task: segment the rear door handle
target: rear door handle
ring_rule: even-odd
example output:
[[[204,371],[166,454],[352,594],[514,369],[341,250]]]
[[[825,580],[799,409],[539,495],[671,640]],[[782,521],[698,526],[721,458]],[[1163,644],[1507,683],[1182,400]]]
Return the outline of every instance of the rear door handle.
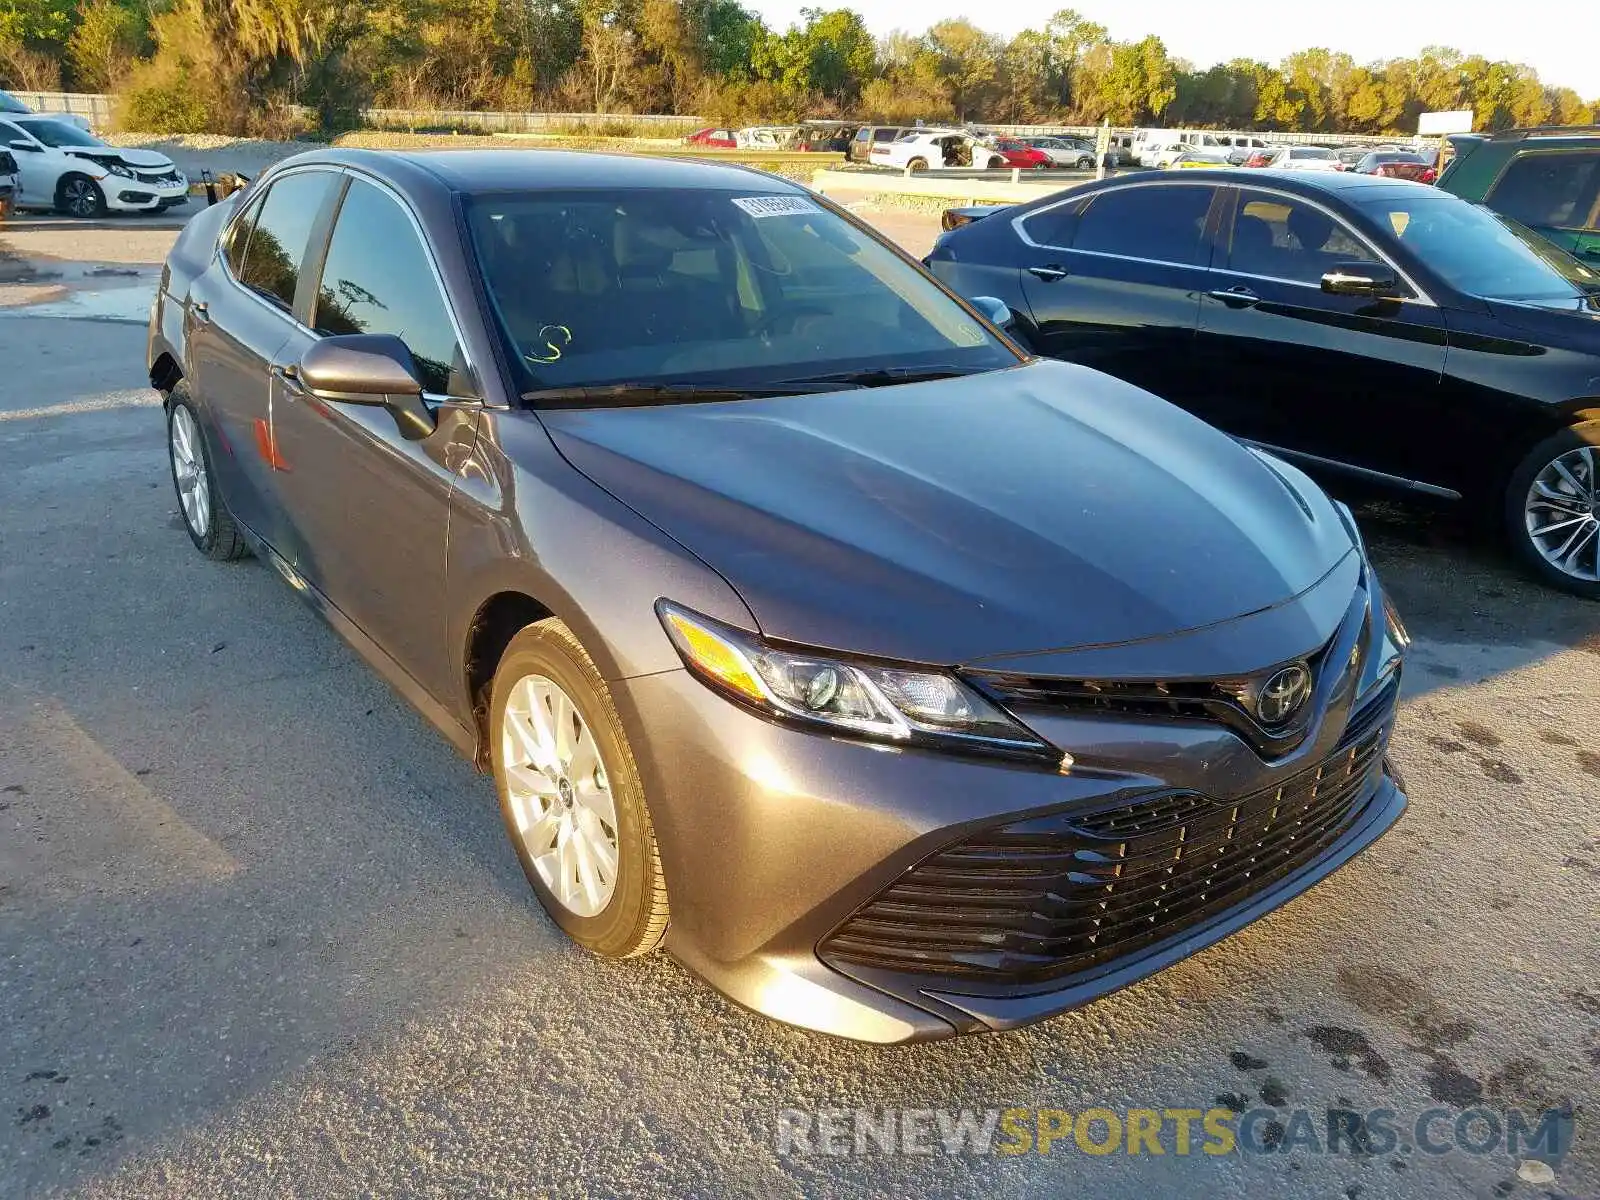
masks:
[[[1233,288],[1212,290],[1207,294],[1211,297],[1222,301],[1233,307],[1253,307],[1261,302],[1261,298],[1247,287],[1237,286]]]
[[[1068,272],[1057,266],[1049,265],[1031,267],[1027,268],[1028,272],[1043,281],[1050,282],[1059,280],[1067,276]]]

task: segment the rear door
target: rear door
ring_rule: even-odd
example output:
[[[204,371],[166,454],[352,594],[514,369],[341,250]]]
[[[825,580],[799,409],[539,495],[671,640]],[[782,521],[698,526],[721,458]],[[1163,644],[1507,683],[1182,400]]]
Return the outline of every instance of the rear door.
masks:
[[[1426,481],[1430,455],[1426,441],[1450,427],[1441,392],[1447,333],[1440,310],[1412,287],[1404,299],[1335,295],[1321,290],[1321,277],[1340,262],[1388,262],[1382,254],[1329,209],[1300,196],[1242,187],[1224,225],[1200,307],[1193,410],[1225,431],[1269,445],[1410,480]]]
[[[1210,251],[1211,212],[1219,189],[1212,184],[1159,181],[1100,191],[1088,198],[1038,210],[1017,221],[1022,257],[1021,285],[1036,327],[1035,348],[1044,354],[1097,368],[1182,404],[1191,389],[1193,340]]]
[[[1484,200],[1489,207],[1533,228],[1562,248],[1590,263],[1600,263],[1600,146],[1568,149],[1530,149],[1515,155],[1489,189]]]
[[[304,330],[279,352],[272,408],[273,441],[284,468],[284,503],[294,527],[293,562],[298,571],[432,694],[447,695],[459,666],[444,653],[446,536],[454,467],[464,460],[475,440],[481,405],[474,375],[464,359],[456,320],[422,228],[398,195],[365,177],[354,176],[337,210]],[[403,438],[393,417],[382,407],[323,401],[300,389],[293,369],[306,345],[323,336],[356,333],[397,335],[411,350],[437,423],[434,434],[416,441]]]
[[[304,261],[316,230],[327,218],[339,176],[331,170],[310,168],[279,176],[225,229],[217,257],[191,285],[186,338],[190,387],[208,417],[211,457],[220,488],[232,514],[275,548],[280,548],[285,535],[277,491],[279,460],[274,452],[269,421],[269,365],[299,327],[295,314],[301,294]]]

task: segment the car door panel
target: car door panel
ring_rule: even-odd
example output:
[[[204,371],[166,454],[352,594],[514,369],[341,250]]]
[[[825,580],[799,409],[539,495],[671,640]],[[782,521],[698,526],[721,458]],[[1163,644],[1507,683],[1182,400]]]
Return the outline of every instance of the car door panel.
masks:
[[[444,399],[444,394],[473,390],[441,286],[420,234],[397,197],[364,178],[355,177],[335,218],[312,310],[311,326],[282,349],[273,375],[271,423],[295,569],[434,696],[451,695],[461,668],[445,654],[446,566],[448,515],[455,474],[471,452],[481,414],[476,402]],[[353,333],[393,333],[407,342],[430,395],[437,429],[418,441],[406,439],[384,407],[320,399],[302,389],[293,368],[316,338]]]
[[[1200,307],[1194,411],[1227,432],[1281,448],[1429,484],[1428,439],[1449,428],[1449,414],[1441,385],[1446,352],[1446,326],[1441,312],[1421,297],[1407,300],[1331,294],[1321,290],[1320,275],[1339,260],[1370,260],[1377,254],[1331,214],[1296,197],[1244,188],[1233,211],[1232,237],[1223,240]]]

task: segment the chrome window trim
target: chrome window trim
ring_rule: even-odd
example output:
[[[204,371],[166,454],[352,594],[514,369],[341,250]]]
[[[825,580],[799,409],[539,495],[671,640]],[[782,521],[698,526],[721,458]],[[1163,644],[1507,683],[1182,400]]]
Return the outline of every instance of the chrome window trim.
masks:
[[[1350,227],[1348,221],[1340,214],[1314,199],[1264,184],[1240,183],[1232,185],[1237,191],[1239,203],[1235,205],[1235,217],[1247,192],[1259,192],[1306,204],[1321,211],[1357,241],[1373,252],[1375,259],[1390,267],[1403,282],[1415,293],[1415,297],[1393,297],[1387,298],[1403,303],[1413,303],[1425,307],[1438,307],[1429,294],[1393,260]],[[1236,271],[1230,268],[1213,266],[1209,269],[1214,273],[1218,272],[1286,284],[1315,288],[1320,292],[1320,284]]]
[[[1061,200],[1010,219],[1012,227],[1020,240],[1032,248],[1083,254],[1178,268],[1205,269],[1202,264],[1187,264],[1102,251],[1086,250],[1033,241],[1022,226],[1025,221],[1070,203],[1076,203],[1102,194],[1154,187],[1208,187],[1214,190],[1225,185],[1216,182],[1164,177],[1159,179],[1143,180],[1119,187],[1102,189],[1086,196],[1082,194],[1066,194]]]

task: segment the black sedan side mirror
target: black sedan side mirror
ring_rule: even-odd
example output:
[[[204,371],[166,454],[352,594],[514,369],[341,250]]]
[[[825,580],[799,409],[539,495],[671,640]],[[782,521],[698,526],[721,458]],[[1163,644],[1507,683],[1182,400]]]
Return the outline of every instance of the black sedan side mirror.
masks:
[[[1009,333],[1014,331],[1016,323],[1016,316],[1012,309],[1001,299],[991,296],[978,296],[969,299],[969,304],[995,326]]]
[[[381,406],[389,411],[406,440],[420,440],[432,434],[437,426],[434,415],[422,398],[423,387],[411,352],[400,338],[386,334],[356,334],[325,337],[306,350],[298,367],[299,381],[312,394],[321,399],[345,403]]]
[[[1348,262],[1337,264],[1320,278],[1322,291],[1332,294],[1381,297],[1397,295],[1399,288],[1399,280],[1394,270],[1386,265],[1374,262]]]

